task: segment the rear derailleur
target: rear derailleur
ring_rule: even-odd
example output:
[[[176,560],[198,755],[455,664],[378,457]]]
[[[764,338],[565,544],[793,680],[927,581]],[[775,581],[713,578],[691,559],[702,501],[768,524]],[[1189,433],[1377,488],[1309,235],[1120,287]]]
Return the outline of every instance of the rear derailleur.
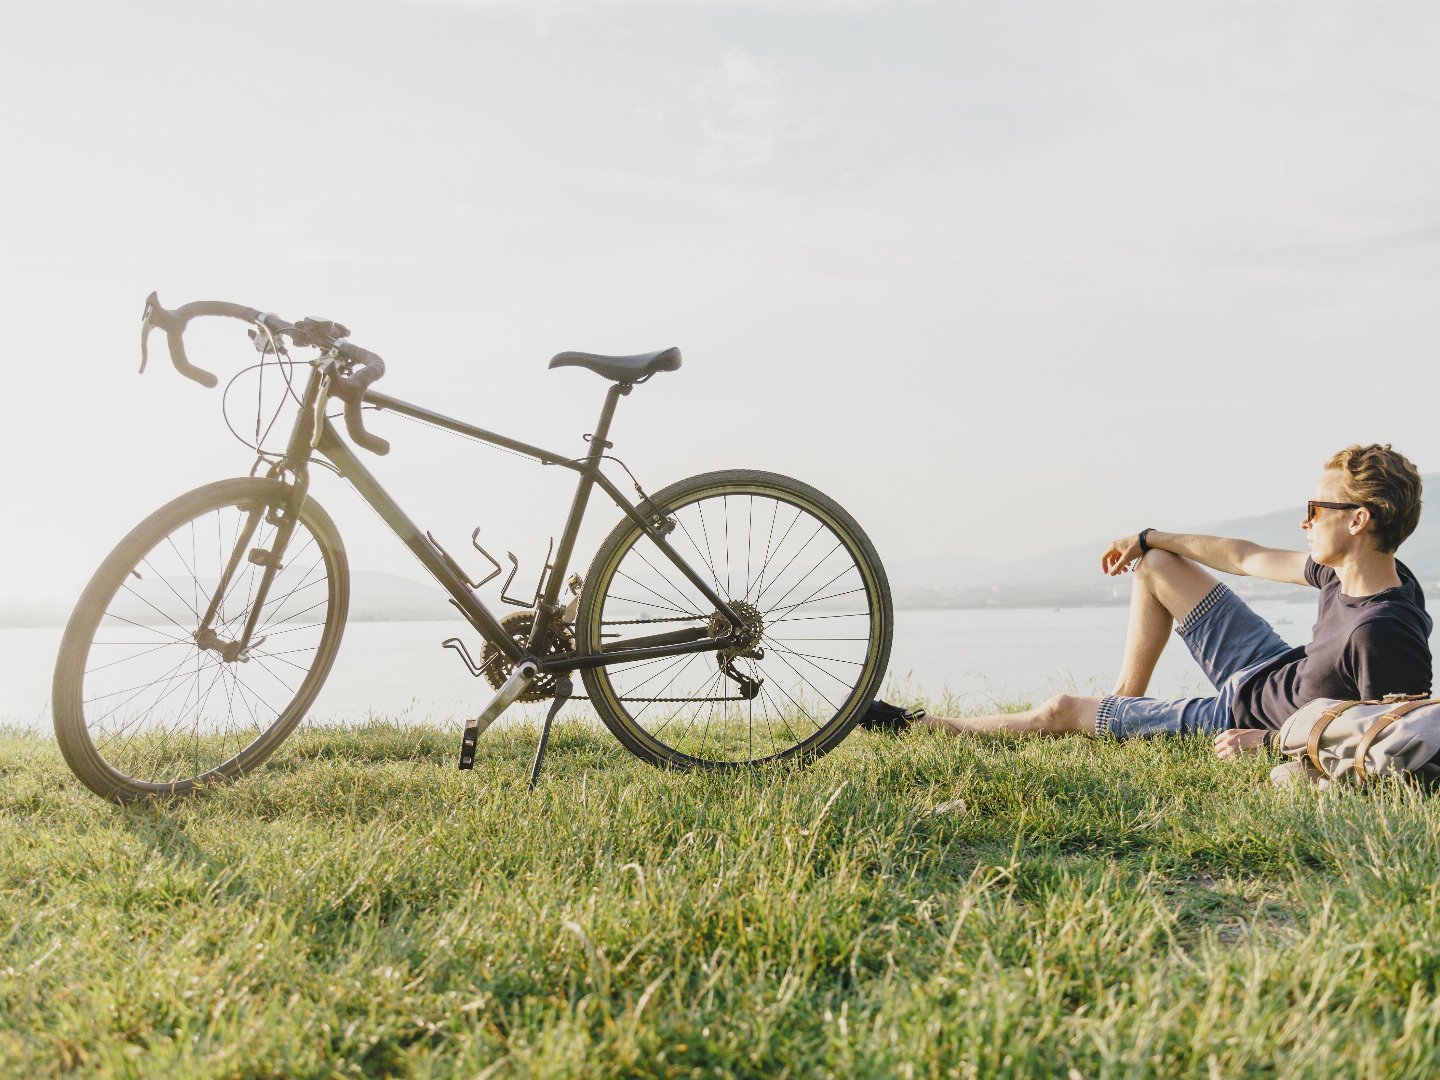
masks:
[[[732,601],[730,606],[740,618],[738,632],[724,614],[717,612],[711,616],[708,630],[712,638],[734,638],[731,645],[716,651],[716,661],[720,671],[737,684],[737,694],[743,699],[752,701],[759,693],[765,679],[756,679],[737,668],[735,662],[737,658],[763,659],[765,654],[760,645],[764,627],[763,616],[755,605],[742,601]]]

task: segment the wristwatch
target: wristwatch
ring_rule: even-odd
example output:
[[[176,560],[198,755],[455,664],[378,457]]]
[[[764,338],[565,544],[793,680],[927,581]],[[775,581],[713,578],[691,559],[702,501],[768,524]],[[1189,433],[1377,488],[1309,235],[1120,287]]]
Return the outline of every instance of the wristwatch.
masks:
[[[1154,530],[1151,528],[1144,528],[1138,535],[1138,544],[1142,555],[1148,553],[1151,548],[1147,541],[1147,535]]]

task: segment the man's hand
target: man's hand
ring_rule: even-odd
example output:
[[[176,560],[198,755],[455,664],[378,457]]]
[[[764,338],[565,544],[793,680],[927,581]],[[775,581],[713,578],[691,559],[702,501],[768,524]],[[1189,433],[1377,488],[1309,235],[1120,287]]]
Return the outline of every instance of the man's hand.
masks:
[[[1224,759],[1238,758],[1244,756],[1258,754],[1264,745],[1268,732],[1263,729],[1242,728],[1225,731],[1218,735],[1214,741],[1217,757]]]
[[[1103,554],[1101,560],[1102,572],[1110,576],[1117,576],[1129,571],[1134,563],[1141,555],[1138,535],[1114,540]]]

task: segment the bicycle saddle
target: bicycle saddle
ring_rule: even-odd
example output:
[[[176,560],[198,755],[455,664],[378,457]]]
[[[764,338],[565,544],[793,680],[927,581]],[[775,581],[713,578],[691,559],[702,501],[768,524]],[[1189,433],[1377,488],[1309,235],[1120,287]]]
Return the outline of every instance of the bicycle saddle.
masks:
[[[570,351],[559,353],[552,358],[548,365],[551,369],[568,366],[576,366],[586,368],[614,381],[630,383],[640,382],[661,371],[672,371],[681,367],[682,357],[678,346],[650,353],[623,356],[610,356]]]

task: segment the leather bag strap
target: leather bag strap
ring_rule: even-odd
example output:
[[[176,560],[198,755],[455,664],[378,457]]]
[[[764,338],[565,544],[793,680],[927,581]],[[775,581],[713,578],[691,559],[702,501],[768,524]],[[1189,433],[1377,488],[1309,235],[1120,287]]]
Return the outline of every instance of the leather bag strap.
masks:
[[[1329,776],[1320,758],[1321,739],[1325,731],[1334,720],[1350,708],[1367,702],[1356,700],[1339,703],[1322,713],[1317,719],[1311,729],[1307,743],[1307,756],[1321,775]]]
[[[1357,748],[1354,763],[1354,770],[1357,780],[1366,780],[1365,762],[1372,746],[1379,735],[1397,720],[1412,711],[1433,704],[1440,704],[1440,699],[1419,699],[1409,701],[1382,715],[1364,734]]]

